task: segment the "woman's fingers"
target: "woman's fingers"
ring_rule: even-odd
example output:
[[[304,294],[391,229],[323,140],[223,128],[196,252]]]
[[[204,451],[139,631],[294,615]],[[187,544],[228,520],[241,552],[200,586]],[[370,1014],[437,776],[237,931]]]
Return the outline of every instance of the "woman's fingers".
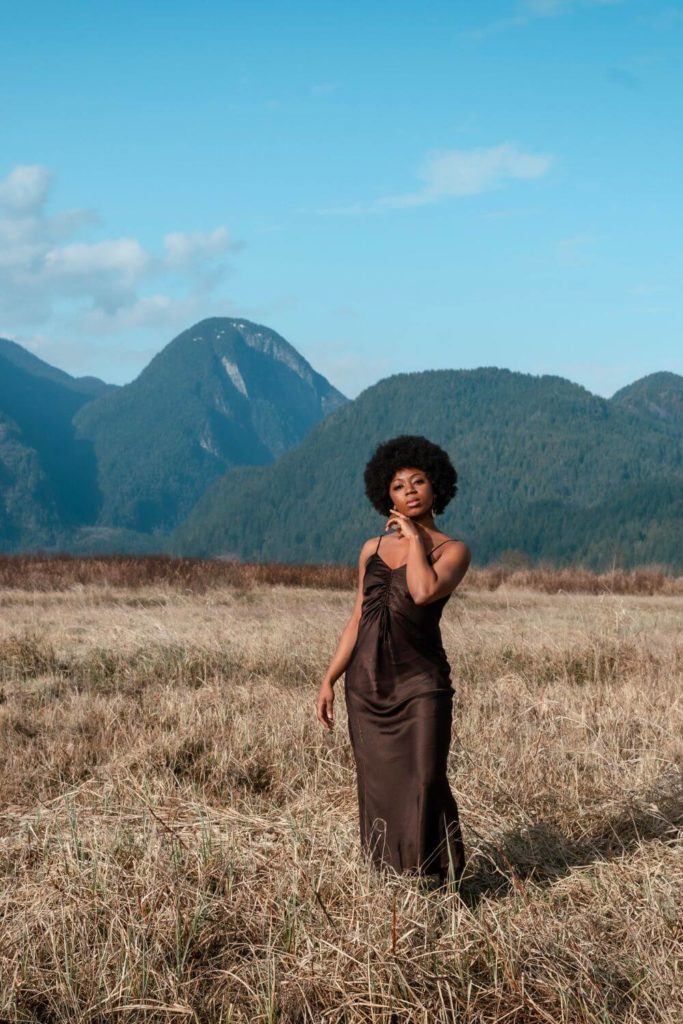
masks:
[[[325,697],[318,700],[316,708],[316,714],[319,721],[328,729],[334,724],[333,703],[334,698]]]

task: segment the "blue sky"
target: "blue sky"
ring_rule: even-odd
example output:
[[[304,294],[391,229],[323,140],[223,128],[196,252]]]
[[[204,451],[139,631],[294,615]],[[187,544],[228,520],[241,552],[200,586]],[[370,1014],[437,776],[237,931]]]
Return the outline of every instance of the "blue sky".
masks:
[[[646,373],[664,369],[683,374],[683,4],[650,0],[495,0],[480,2],[217,3],[27,2],[6,11],[0,45],[0,336],[11,337],[65,370],[121,383],[131,380],[176,333],[207,315],[245,316],[276,329],[350,398],[388,374],[425,369],[492,366],[565,376],[604,396]]]

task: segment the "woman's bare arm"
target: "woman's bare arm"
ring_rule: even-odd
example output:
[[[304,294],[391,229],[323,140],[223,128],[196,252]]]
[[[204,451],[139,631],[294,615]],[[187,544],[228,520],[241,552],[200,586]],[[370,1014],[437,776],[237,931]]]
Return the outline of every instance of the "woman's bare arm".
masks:
[[[333,685],[344,672],[349,662],[351,653],[356,642],[362,606],[365,564],[372,548],[373,541],[369,540],[363,546],[360,553],[358,563],[358,578],[355,603],[351,616],[341,634],[336,651],[323,678],[323,682],[328,682]]]
[[[362,607],[365,564],[372,550],[374,540],[370,539],[362,547],[358,562],[358,580],[353,611],[340,636],[336,650],[321,683],[316,706],[317,719],[328,729],[332,727],[333,719],[334,684],[347,668],[357,637]]]
[[[430,563],[426,557],[420,539],[412,543],[407,561],[406,578],[408,588],[415,603],[421,605],[430,603],[451,593],[465,576],[471,561],[470,549],[464,541],[454,539],[443,547],[442,553],[435,563]]]

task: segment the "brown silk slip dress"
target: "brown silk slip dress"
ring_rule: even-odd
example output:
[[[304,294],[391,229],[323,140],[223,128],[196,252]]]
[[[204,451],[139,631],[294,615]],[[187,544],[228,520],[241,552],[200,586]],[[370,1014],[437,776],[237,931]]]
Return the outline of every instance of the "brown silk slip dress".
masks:
[[[406,583],[405,563],[393,570],[379,555],[380,539],[365,565],[362,609],[357,638],[345,674],[345,692],[350,738],[356,763],[361,847],[377,868],[391,867],[400,872],[447,875],[450,861],[455,878],[463,871],[465,857],[457,806],[447,779],[446,768],[451,736],[453,692],[449,664],[442,643],[439,620],[450,594],[424,605],[416,605]]]

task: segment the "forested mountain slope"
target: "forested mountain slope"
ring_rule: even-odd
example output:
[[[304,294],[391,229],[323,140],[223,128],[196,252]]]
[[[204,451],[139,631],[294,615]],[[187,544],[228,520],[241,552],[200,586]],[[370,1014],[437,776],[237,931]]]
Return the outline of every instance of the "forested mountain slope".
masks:
[[[204,320],[179,335],[157,354],[134,381],[86,405],[75,418],[78,436],[91,442],[96,454],[102,502],[97,525],[160,533],[176,525],[190,510],[212,481],[235,466],[267,464],[302,440],[311,428],[332,410],[348,401],[283,338],[272,330],[245,320],[213,318]]]
[[[214,483],[169,540],[169,550],[183,554],[232,556],[263,561],[353,563],[363,539],[382,530],[385,521],[372,510],[363,492],[363,466],[377,443],[400,433],[422,433],[448,450],[459,474],[459,493],[437,524],[449,534],[466,539],[479,563],[492,560],[511,547],[563,565],[578,559],[596,568],[611,564],[634,565],[643,558],[682,566],[678,513],[683,476],[680,418],[677,401],[683,378],[666,374],[643,389],[657,395],[663,384],[671,415],[661,416],[646,403],[602,398],[558,376],[535,376],[493,367],[470,370],[444,370],[395,375],[379,382],[315,427],[301,444],[268,467],[235,470]]]

